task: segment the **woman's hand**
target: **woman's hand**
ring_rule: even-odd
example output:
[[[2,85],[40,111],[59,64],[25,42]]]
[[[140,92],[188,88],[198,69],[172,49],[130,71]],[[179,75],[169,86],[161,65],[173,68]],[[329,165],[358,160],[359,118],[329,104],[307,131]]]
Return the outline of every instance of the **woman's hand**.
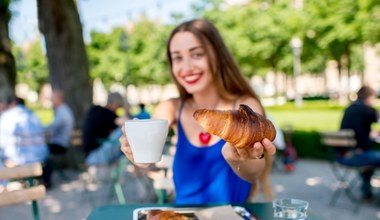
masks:
[[[244,148],[237,148],[227,142],[222,149],[222,153],[227,162],[236,173],[242,178],[251,183],[255,183],[265,168],[267,161],[271,155],[275,154],[276,150],[275,146],[269,139],[265,138],[260,142],[256,142],[252,147]],[[266,158],[261,160],[265,154]]]
[[[276,151],[276,149],[274,145],[269,139],[265,138],[260,142],[256,142],[252,147],[244,148],[237,148],[228,143],[223,147],[222,152],[222,153],[224,157],[227,161],[244,161],[254,159],[258,159],[262,158],[262,156],[266,154],[270,155],[274,155]]]
[[[129,160],[134,164],[142,168],[145,168],[149,166],[151,164],[139,164],[135,163],[133,156],[133,154],[129,143],[126,136],[125,130],[125,126],[123,124],[122,129],[123,133],[121,137],[120,136],[119,141],[121,145],[120,150],[121,148],[121,150],[127,158]]]

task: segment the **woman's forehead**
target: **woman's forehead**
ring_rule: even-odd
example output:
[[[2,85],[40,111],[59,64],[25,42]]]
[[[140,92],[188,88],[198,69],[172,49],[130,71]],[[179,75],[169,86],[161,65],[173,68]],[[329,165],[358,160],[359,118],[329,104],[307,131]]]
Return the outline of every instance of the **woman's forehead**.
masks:
[[[200,40],[192,33],[188,31],[184,31],[186,32],[179,32],[174,35],[170,42],[170,51],[173,52],[177,51],[186,50],[196,47],[198,47],[202,46]]]

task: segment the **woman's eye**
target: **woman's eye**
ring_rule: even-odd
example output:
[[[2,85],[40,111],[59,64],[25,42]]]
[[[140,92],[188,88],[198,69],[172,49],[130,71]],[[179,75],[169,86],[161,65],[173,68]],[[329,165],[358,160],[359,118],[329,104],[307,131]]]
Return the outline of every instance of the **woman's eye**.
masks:
[[[174,56],[176,57],[172,57],[172,61],[174,62],[178,62],[181,61],[182,58],[178,56]]]
[[[203,52],[198,52],[193,54],[193,58],[197,58],[195,59],[200,58],[201,58],[205,55],[204,54]]]

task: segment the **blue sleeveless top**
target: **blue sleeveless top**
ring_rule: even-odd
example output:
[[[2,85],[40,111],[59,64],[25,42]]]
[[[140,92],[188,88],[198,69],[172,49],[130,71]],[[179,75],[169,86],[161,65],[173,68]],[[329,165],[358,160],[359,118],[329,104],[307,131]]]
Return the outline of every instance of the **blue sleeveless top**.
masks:
[[[252,185],[246,181],[237,176],[222,155],[221,151],[225,141],[221,140],[213,145],[206,147],[197,147],[191,144],[185,134],[180,121],[183,104],[181,104],[177,125],[178,127],[178,137],[173,165],[173,176],[176,192],[176,203],[179,204],[232,203],[242,203],[247,201]]]

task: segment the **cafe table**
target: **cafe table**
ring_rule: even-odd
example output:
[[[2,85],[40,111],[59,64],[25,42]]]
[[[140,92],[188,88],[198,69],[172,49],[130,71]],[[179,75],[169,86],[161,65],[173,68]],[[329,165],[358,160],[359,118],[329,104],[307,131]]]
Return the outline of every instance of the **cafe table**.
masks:
[[[182,207],[180,208],[187,207],[200,207],[198,206],[176,206],[173,204],[146,204],[141,203],[141,204],[110,205],[106,205],[100,206],[92,210],[88,217],[85,219],[90,220],[103,220],[107,219],[118,220],[133,220],[133,211],[138,208],[159,207],[177,207],[175,208]],[[260,220],[272,220],[273,219],[272,203],[241,203],[237,204],[232,204],[232,206],[240,206],[245,208],[256,216]],[[323,220],[323,218],[314,213],[312,210],[308,211],[308,216],[307,220]],[[213,207],[216,205],[202,205],[202,207]]]

